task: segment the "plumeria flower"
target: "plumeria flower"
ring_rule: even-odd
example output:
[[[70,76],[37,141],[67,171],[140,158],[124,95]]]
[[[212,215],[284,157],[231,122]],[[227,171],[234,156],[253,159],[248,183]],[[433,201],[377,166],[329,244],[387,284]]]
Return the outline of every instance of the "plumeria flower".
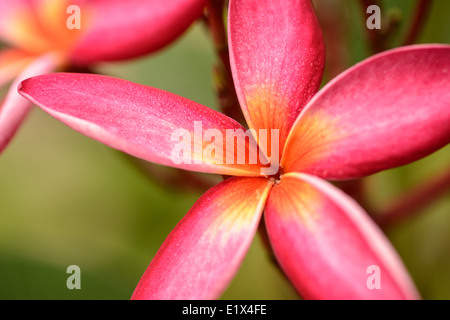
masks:
[[[0,51],[0,86],[15,78],[5,99],[0,106],[0,152],[4,149],[29,111],[31,104],[17,93],[17,86],[21,81],[34,75],[43,74],[57,70],[63,70],[69,66],[88,66],[101,61],[113,61],[132,58],[157,50],[168,44],[178,36],[196,19],[202,15],[205,0],[174,0],[170,1],[156,0],[11,0],[0,0],[0,40],[11,46]]]
[[[257,230],[262,214],[276,259],[301,296],[308,299],[417,299],[419,295],[401,260],[383,233],[354,201],[326,180],[353,179],[405,164],[425,156],[448,144],[450,139],[449,77],[450,71],[450,46],[437,44],[402,47],[373,56],[342,73],[319,91],[324,64],[324,47],[320,28],[310,0],[230,0],[228,21],[231,63],[236,89],[245,117],[252,134],[266,128],[278,134],[279,152],[278,171],[267,176],[265,161],[237,163],[217,160],[244,148],[249,156],[256,145],[242,138],[245,129],[233,119],[197,103],[164,91],[105,76],[76,74],[50,74],[29,79],[21,83],[20,93],[73,129],[110,146],[155,163],[186,169],[231,176],[205,193],[169,235],[146,270],[133,294],[132,299],[212,299],[220,297],[235,274]],[[237,149],[217,148],[211,153],[212,140],[204,139],[208,133],[225,136],[227,129],[237,133]],[[193,161],[174,161],[173,153],[181,145],[193,151]],[[380,284],[375,288],[370,285],[371,270],[379,270]],[[189,136],[181,141],[172,134],[180,129]],[[272,148],[260,147],[263,161]],[[255,134],[255,140],[262,144],[261,135]]]

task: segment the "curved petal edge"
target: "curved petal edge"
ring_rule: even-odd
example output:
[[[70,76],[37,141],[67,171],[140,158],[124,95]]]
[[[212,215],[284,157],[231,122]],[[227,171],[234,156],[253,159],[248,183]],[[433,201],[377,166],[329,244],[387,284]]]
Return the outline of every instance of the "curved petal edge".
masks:
[[[304,298],[310,299],[418,299],[419,296],[411,279],[399,257],[385,236],[356,203],[341,191],[320,178],[301,173],[290,173],[283,176],[280,183],[272,188],[266,205],[265,220],[269,237],[277,259],[291,281]]]

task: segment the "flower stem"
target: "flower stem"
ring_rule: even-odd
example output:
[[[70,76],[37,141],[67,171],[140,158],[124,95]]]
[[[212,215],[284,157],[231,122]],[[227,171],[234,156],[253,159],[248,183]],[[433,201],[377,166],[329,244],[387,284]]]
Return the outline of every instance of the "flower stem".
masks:
[[[445,193],[450,191],[450,169],[446,173],[440,174],[424,184],[422,184],[391,204],[387,209],[374,216],[379,225],[383,228],[389,228],[407,219],[412,217],[426,207]]]
[[[262,217],[259,224],[258,231],[259,234],[264,247],[265,247],[270,261],[287,281],[298,294],[300,295],[292,284],[292,282],[290,281],[278,262],[276,258],[270,242],[265,223],[264,217]]]
[[[433,0],[418,0],[418,4],[417,4],[413,20],[411,24],[408,32],[403,42],[403,45],[409,45],[415,43],[422,30],[428,14],[430,10]]]
[[[373,29],[371,30],[364,26],[365,30],[366,28],[370,48],[373,54],[381,52],[390,48],[391,47],[389,43],[392,39],[393,35],[399,30],[401,19],[401,14],[398,9],[393,8],[389,10],[383,15],[381,23],[381,29]],[[363,13],[365,20],[367,17],[366,9],[371,5],[376,5],[380,8],[380,1],[370,0],[360,0],[361,8],[363,9]]]
[[[320,0],[315,3],[316,10],[323,32],[324,39],[327,50],[325,77],[326,81],[327,82],[349,67],[350,60],[347,43],[348,24],[348,20],[345,14],[345,6],[334,0]]]
[[[344,192],[358,203],[365,211],[369,213],[371,211],[367,202],[367,196],[365,178],[352,180],[342,181],[334,181],[333,184]]]
[[[217,64],[213,68],[215,84],[217,95],[221,108],[224,113],[242,124],[246,123],[245,122],[236,93],[233,80],[229,56],[228,43],[227,34],[224,21],[225,9],[225,2],[222,0],[208,0],[207,5],[206,22],[212,37],[214,47],[218,60]]]
[[[371,30],[367,28],[366,27],[364,23],[364,27],[366,30],[370,48],[372,52],[373,53],[377,53],[385,50],[386,49],[385,38],[383,34],[377,29],[373,29]],[[361,7],[363,15],[365,22],[366,16],[366,11],[369,6],[374,5],[380,7],[380,2],[377,0],[360,0]]]
[[[268,253],[270,261],[281,271],[281,269],[276,258],[275,257],[273,250],[271,246],[266,227],[264,219],[264,217],[262,217],[259,224],[258,231],[262,242]]]

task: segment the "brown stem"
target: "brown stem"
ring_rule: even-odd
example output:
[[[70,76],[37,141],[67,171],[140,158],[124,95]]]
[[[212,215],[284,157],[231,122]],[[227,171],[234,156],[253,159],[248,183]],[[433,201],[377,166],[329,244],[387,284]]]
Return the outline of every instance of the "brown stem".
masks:
[[[218,99],[222,109],[225,114],[241,123],[245,123],[244,119],[236,93],[234,85],[229,57],[228,42],[224,21],[225,7],[225,2],[222,0],[209,0],[207,4],[206,22],[211,34],[215,51],[219,61],[213,70]]]
[[[446,173],[440,174],[426,183],[421,185],[394,202],[385,210],[381,212],[374,217],[382,228],[388,228],[405,220],[412,217],[445,193],[450,191],[450,169]]]
[[[281,269],[276,259],[270,243],[264,219],[262,216],[258,229],[258,230],[261,240],[268,253],[270,261],[281,271]]]
[[[357,180],[339,181],[334,181],[334,185],[339,188],[343,191],[353,199],[362,207],[368,212],[372,211],[369,210],[366,199],[366,185],[364,179],[355,179]]]
[[[370,48],[373,53],[377,53],[385,50],[386,46],[385,45],[385,36],[377,29],[373,29],[371,30],[367,28],[366,27],[364,23],[364,27],[366,30]],[[366,14],[367,15],[366,11],[369,6],[372,5],[376,5],[380,8],[380,1],[376,0],[360,0],[361,7],[364,19],[364,22],[367,18]]]
[[[64,68],[64,72],[77,73],[83,73],[94,74],[98,74],[98,72],[93,69],[89,66],[86,66],[78,65],[71,64]]]
[[[349,58],[348,43],[346,43],[348,27],[347,18],[345,15],[344,6],[334,0],[321,0],[314,3],[323,33],[326,49],[327,47],[326,68],[326,82],[345,70],[349,65]]]
[[[268,254],[270,261],[279,271],[288,282],[292,284],[282,269],[277,260],[275,256],[271,245],[270,242],[265,223],[264,218],[262,218],[259,225],[258,230],[261,240]]]
[[[366,28],[370,48],[373,54],[378,53],[387,49],[390,47],[389,43],[394,35],[396,34],[399,29],[401,20],[401,15],[398,10],[394,9],[390,9],[387,13],[383,15],[381,25],[382,23],[381,29],[375,29],[371,30],[364,26],[365,30]],[[360,0],[360,3],[363,10],[364,16],[366,19],[366,12],[367,8],[371,5],[376,5],[380,8],[380,1],[370,0]]]
[[[411,24],[408,32],[403,42],[403,45],[409,45],[415,43],[422,30],[426,20],[426,18],[430,10],[433,0],[418,0],[418,4],[417,4],[413,20]]]

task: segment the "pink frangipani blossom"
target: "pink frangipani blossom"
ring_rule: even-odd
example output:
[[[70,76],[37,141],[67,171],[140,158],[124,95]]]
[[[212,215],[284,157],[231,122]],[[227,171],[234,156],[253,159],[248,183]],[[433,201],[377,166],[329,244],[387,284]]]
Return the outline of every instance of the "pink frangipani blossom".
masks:
[[[450,143],[450,80],[450,46],[435,44],[403,47],[378,54],[346,70],[320,90],[325,54],[321,31],[310,0],[230,0],[228,22],[231,63],[236,89],[249,129],[276,129],[279,133],[279,171],[269,176],[261,174],[262,163],[217,163],[206,153],[200,155],[203,162],[174,164],[170,153],[179,142],[171,140],[171,134],[180,127],[194,134],[194,123],[201,120],[203,133],[209,129],[245,129],[236,121],[197,103],[164,91],[105,76],[76,74],[52,74],[35,77],[22,82],[19,92],[54,117],[85,135],[130,154],[153,162],[185,169],[233,176],[213,187],[200,198],[167,238],[143,275],[133,294],[132,299],[214,299],[220,297],[235,274],[255,234],[263,214],[270,242],[279,264],[300,294],[306,299],[416,299],[420,297],[403,263],[383,233],[354,201],[327,181],[357,178],[415,161]],[[381,288],[369,288],[367,271],[373,265],[381,271]],[[199,146],[190,141],[188,147],[194,149]],[[248,153],[252,146],[249,142],[245,147]]]
[[[0,153],[4,150],[30,109],[31,103],[17,94],[17,86],[23,80],[30,77],[72,67],[87,67],[99,62],[115,61],[137,57],[157,50],[169,44],[183,32],[193,21],[201,16],[206,0],[126,0],[0,0],[0,40],[8,46],[0,51],[0,87],[15,78],[5,98],[0,105]],[[72,28],[70,25],[72,8],[79,8],[79,25]]]

